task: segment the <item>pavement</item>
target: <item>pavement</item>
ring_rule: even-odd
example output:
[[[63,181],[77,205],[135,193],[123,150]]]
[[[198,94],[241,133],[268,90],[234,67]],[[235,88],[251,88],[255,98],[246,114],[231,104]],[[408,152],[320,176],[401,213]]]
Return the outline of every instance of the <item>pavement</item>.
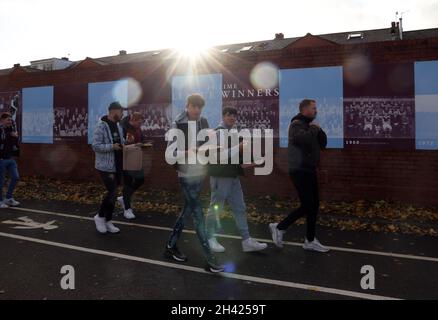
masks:
[[[164,247],[176,217],[152,212],[137,212],[137,219],[128,221],[118,214],[114,220],[122,233],[114,235],[102,235],[97,233],[93,220],[97,207],[68,202],[48,201],[23,201],[20,208],[0,209],[0,300],[23,299],[158,299],[285,300],[308,299],[312,300],[355,299],[438,299],[438,237],[375,233],[360,231],[341,231],[333,228],[318,227],[317,238],[332,249],[329,253],[306,252],[301,246],[305,232],[304,226],[292,226],[285,236],[286,244],[283,249],[276,248],[271,240],[267,225],[249,225],[252,237],[268,243],[268,249],[255,253],[242,253],[241,240],[232,219],[225,219],[223,233],[217,238],[226,249],[225,253],[217,254],[218,259],[226,265],[226,273],[212,274],[204,271],[204,261],[201,248],[190,220],[179,242],[179,247],[190,258],[185,264],[169,260],[163,256]],[[360,282],[366,274],[361,273],[362,266],[372,266],[375,273],[374,289],[363,289]],[[74,267],[74,289],[63,289],[60,285],[65,274],[60,269],[66,265]]]

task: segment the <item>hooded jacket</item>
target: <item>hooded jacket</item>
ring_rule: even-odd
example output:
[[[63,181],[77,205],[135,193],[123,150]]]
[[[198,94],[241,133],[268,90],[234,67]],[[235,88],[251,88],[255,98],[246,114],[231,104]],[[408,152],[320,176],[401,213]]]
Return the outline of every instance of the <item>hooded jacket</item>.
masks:
[[[107,116],[103,116],[95,128],[93,137],[92,148],[95,153],[95,168],[100,171],[116,173],[115,155],[113,147],[114,142],[112,137],[110,128],[107,122],[106,123]],[[118,131],[120,136],[120,140],[122,144],[125,144],[121,127],[117,124]]]
[[[178,177],[191,177],[207,175],[206,174],[207,169],[206,166],[198,163],[194,164],[187,164],[187,155],[183,152],[181,152],[181,156],[186,158],[185,164],[180,164],[178,163],[174,165],[175,168],[178,172]],[[172,129],[177,129],[181,130],[184,134],[185,139],[184,144],[184,150],[188,150],[188,129],[189,131],[188,122],[188,116],[186,111],[182,111],[176,118],[172,125]],[[208,121],[204,117],[200,117],[196,122],[196,135],[203,129],[208,129],[209,127]],[[199,147],[204,143],[200,142],[197,142],[197,147]],[[168,146],[175,142],[173,141],[168,141]]]
[[[289,172],[292,173],[295,171],[315,171],[320,162],[320,150],[326,149],[327,143],[327,137],[325,132],[321,129],[314,126],[310,126],[310,124],[313,120],[313,118],[308,118],[301,114],[297,114],[291,121],[288,131],[288,158]]]

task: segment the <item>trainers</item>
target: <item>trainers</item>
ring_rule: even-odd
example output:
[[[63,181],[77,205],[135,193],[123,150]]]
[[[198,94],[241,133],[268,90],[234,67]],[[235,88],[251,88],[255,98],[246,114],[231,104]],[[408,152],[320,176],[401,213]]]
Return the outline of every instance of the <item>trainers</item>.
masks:
[[[324,246],[315,238],[314,240],[310,242],[306,239],[303,245],[303,248],[306,250],[321,252],[326,252],[330,251],[330,249]]]
[[[284,243],[283,240],[283,236],[285,232],[285,231],[277,229],[278,223],[271,223],[270,222],[269,227],[273,241],[276,246],[280,248],[283,248]]]
[[[243,252],[250,252],[259,251],[263,250],[267,248],[267,244],[258,242],[252,238],[245,239],[247,240],[242,241],[242,246]]]
[[[177,246],[175,245],[176,246],[170,247],[166,246],[165,255],[167,257],[176,261],[181,262],[186,262],[187,260],[187,256],[179,250]]]
[[[207,263],[205,269],[207,272],[216,273],[224,272],[225,268],[223,265],[218,264],[215,258],[210,258],[212,259],[207,260]]]
[[[119,204],[123,209],[125,211],[124,201],[123,196],[121,196],[117,198],[117,200]]]
[[[136,217],[133,213],[132,209],[131,208],[129,209],[124,211],[124,217],[127,219],[132,220],[130,219],[135,219]]]
[[[218,253],[224,252],[225,250],[225,248],[219,243],[215,237],[212,238],[208,240],[209,246],[211,250],[212,251]]]
[[[109,222],[106,222],[106,227],[108,232],[111,233],[115,234],[120,232],[120,229],[114,226],[114,225],[111,221],[107,221]]]
[[[20,205],[20,202],[19,202],[12,198],[8,198],[10,199],[5,199],[4,204],[5,204],[10,207],[15,207]]]
[[[103,217],[99,217],[99,216],[97,213],[94,217],[94,219],[96,226],[97,231],[104,234],[105,233],[107,232],[106,221],[107,220]]]

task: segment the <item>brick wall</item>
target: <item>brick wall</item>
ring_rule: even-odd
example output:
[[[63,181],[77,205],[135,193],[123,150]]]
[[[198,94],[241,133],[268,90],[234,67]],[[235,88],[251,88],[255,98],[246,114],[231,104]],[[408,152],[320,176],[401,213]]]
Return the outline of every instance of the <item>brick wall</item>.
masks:
[[[323,153],[320,177],[322,193],[322,198],[329,200],[378,199],[389,199],[421,204],[438,205],[438,152],[431,151],[353,150],[328,150]],[[220,56],[221,67],[207,64],[202,71],[216,71],[248,69],[260,61],[272,61],[282,68],[327,66],[343,64],[351,55],[362,54],[374,63],[431,60],[438,60],[438,38],[433,39],[398,41],[343,46],[330,44],[322,46],[320,42],[308,41],[308,47],[290,47],[280,51],[254,53],[252,52],[242,53],[239,58]],[[0,91],[33,86],[115,80],[127,76],[165,88],[163,95],[169,95],[169,85],[166,81],[166,76],[169,65],[152,61],[143,63],[102,66],[85,65],[76,69],[55,71],[48,73],[26,73],[17,71],[7,76],[0,76]],[[24,144],[19,162],[21,175],[42,175],[61,179],[94,180],[98,177],[93,170],[94,156],[89,145],[55,145]],[[256,195],[272,194],[285,195],[295,195],[287,174],[287,157],[285,149],[275,149],[274,172],[269,176],[249,176],[243,179],[245,193]],[[172,167],[164,162],[164,144],[157,141],[156,148],[149,153],[150,167],[147,171],[146,187],[164,188],[172,190],[176,190],[176,175]],[[156,96],[155,101],[167,101],[165,96]],[[176,73],[180,73],[184,70],[176,68]]]

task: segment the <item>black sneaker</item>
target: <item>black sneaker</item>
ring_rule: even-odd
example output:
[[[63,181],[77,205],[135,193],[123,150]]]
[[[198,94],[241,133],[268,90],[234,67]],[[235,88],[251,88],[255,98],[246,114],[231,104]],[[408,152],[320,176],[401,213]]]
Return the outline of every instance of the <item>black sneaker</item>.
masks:
[[[176,261],[181,262],[186,262],[187,260],[187,256],[179,250],[177,246],[176,245],[171,248],[170,248],[167,246],[166,245],[165,256]]]
[[[205,268],[206,271],[208,272],[215,273],[219,273],[224,271],[225,270],[224,266],[217,263],[216,259],[209,259],[211,260],[207,260],[207,264]]]

